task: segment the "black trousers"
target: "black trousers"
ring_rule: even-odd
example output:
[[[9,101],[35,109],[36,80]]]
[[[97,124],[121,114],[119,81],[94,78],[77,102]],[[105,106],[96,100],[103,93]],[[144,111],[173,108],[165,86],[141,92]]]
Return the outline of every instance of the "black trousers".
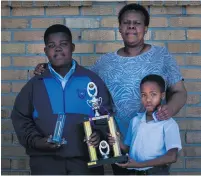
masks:
[[[169,175],[169,166],[167,165],[162,165],[164,166],[159,166],[151,168],[151,169],[139,171],[140,170],[129,170],[129,175]]]
[[[117,166],[119,165],[114,164],[110,165],[112,166],[113,174],[114,175],[129,175],[129,173],[130,173],[128,169]]]
[[[55,156],[31,156],[30,159],[30,163],[31,175],[103,175],[104,173],[104,168],[102,167],[103,166],[90,169],[87,166],[87,161],[81,157],[69,158],[63,158]]]

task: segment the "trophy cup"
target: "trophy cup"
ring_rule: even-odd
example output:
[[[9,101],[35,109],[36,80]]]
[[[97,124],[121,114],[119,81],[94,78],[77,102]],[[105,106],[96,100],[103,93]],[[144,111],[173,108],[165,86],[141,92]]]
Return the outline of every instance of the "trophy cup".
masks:
[[[52,136],[51,134],[49,137],[47,141],[47,142],[56,144],[58,147],[64,144],[67,144],[67,140],[66,142],[65,138],[62,138],[63,131],[65,122],[66,116],[64,113],[60,113],[59,115],[58,113],[58,116],[56,124],[54,131],[54,135]]]
[[[118,139],[113,146],[110,146],[106,140],[102,140],[100,141],[98,149],[97,149],[91,145],[88,144],[88,148],[90,160],[88,163],[88,167],[91,168],[91,167],[95,167],[106,164],[112,164],[117,162],[120,163],[125,162],[129,159],[126,155],[122,155],[121,152],[120,147]],[[96,121],[105,120],[106,122],[107,128],[111,135],[116,139],[117,139],[116,131],[117,133],[117,131],[115,123],[114,118],[108,114],[106,115],[100,115],[99,110],[101,106],[102,102],[102,97],[97,98],[98,91],[97,87],[94,82],[89,82],[87,86],[87,92],[91,100],[87,100],[87,104],[91,107],[95,114],[95,117],[90,118],[90,120],[83,123],[86,137],[87,141],[88,140],[94,129],[93,128],[95,124],[91,125],[91,121],[98,122]],[[101,130],[101,133],[107,134],[107,131]]]

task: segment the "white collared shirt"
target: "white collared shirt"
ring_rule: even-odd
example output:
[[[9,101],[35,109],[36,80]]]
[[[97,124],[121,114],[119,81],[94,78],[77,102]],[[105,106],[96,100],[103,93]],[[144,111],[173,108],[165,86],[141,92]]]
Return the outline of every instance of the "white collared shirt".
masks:
[[[52,75],[54,75],[61,83],[63,90],[70,77],[74,72],[75,71],[76,63],[73,59],[72,62],[72,66],[68,73],[64,76],[66,77],[63,77],[55,71],[52,67],[50,63],[48,63],[48,67]]]
[[[168,120],[161,121],[157,121],[151,120],[153,121],[146,122],[146,113],[138,113],[138,115],[131,120],[124,143],[130,147],[129,155],[130,157],[138,162],[142,162],[148,160],[154,159],[163,155],[169,150],[173,148],[178,148],[178,151],[182,149],[180,136],[178,124],[176,122],[173,118],[168,119]],[[153,167],[147,167],[145,168],[134,168],[137,170],[145,170]]]

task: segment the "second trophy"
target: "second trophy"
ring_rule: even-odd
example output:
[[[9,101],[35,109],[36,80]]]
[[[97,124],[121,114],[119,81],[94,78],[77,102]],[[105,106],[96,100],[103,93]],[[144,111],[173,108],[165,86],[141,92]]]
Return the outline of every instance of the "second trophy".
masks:
[[[107,133],[109,133],[116,139],[117,139],[117,135],[116,134],[117,130],[115,122],[113,117],[108,114],[104,115],[100,115],[99,109],[100,109],[102,102],[102,97],[97,97],[98,93],[98,89],[94,82],[89,82],[87,86],[87,92],[90,98],[92,99],[88,100],[87,99],[87,104],[91,107],[94,112],[95,116],[84,122],[84,127],[86,138],[88,141],[91,134],[92,134],[94,130],[98,130],[99,131],[101,136],[101,140],[99,144],[99,147],[96,148],[91,145],[88,145],[88,148],[90,160],[88,163],[88,167],[96,167],[100,165],[118,163],[126,162],[129,158],[125,155],[122,155],[120,147],[118,140],[114,140],[116,141],[114,145],[110,146],[107,141]]]

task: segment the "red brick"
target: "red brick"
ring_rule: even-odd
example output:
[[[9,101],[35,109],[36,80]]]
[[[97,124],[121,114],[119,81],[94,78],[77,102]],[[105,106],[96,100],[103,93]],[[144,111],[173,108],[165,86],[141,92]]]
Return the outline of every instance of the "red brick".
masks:
[[[82,40],[95,41],[108,41],[115,40],[115,32],[112,30],[89,30],[87,31],[83,31],[82,34]]]
[[[196,104],[200,103],[200,95],[194,95],[188,94],[187,101],[186,103],[189,104]]]
[[[96,44],[96,53],[103,53],[112,52],[117,50],[122,47],[123,47],[123,44],[121,43],[100,43]]]
[[[11,167],[11,160],[10,159],[6,159],[2,158],[1,161],[1,168],[4,169],[10,169]]]
[[[17,41],[39,41],[43,40],[44,35],[44,31],[23,31],[23,32],[21,31],[19,32],[14,32],[14,40]]]
[[[10,8],[6,7],[5,8],[1,8],[1,16],[10,16]],[[2,2],[1,1],[1,3],[2,3]]]
[[[150,14],[163,14],[161,15],[168,14],[182,14],[182,7],[160,7],[162,6],[158,7],[152,6],[150,9]]]
[[[1,134],[1,140],[2,144],[11,144],[12,142],[12,134],[10,133],[5,133]]]
[[[184,118],[182,117],[186,117],[186,109],[184,107],[175,115],[173,116],[177,118],[181,117]]]
[[[48,16],[63,15],[79,15],[79,11],[78,7],[56,7],[58,8],[52,7],[48,7],[46,10],[46,15]]]
[[[11,92],[11,84],[9,83],[1,83],[1,92],[3,93],[7,93]]]
[[[15,144],[19,144],[19,141],[16,134],[14,132],[12,135],[12,140],[13,138],[12,143]]]
[[[7,96],[1,96],[1,102],[2,104],[0,105],[5,106],[13,106],[14,102],[16,97],[14,96],[9,96],[11,95]]]
[[[200,169],[201,163],[201,159],[199,158],[195,158],[191,159],[186,159],[186,168],[195,168]]]
[[[5,157],[7,156],[11,156],[13,157],[18,156],[22,157],[23,156],[27,156],[25,153],[25,149],[23,147],[19,146],[2,146],[1,149],[2,149],[1,151],[1,155]]]
[[[15,54],[19,53],[20,54],[25,53],[25,45],[23,44],[2,44],[2,53],[5,54],[14,54],[17,53]]]
[[[89,66],[93,65],[96,61],[98,57],[96,56],[83,56],[81,62],[83,67],[84,66]]]
[[[35,18],[31,20],[32,28],[47,28],[52,25],[55,24],[64,24],[64,20],[61,18]]]
[[[65,18],[65,25],[69,27],[70,28],[80,28],[78,29],[83,28],[99,28],[99,20],[94,18]],[[76,20],[76,24],[75,22]]]
[[[14,93],[19,92],[20,92],[22,88],[25,84],[26,83],[18,83],[12,82],[12,92],[16,92]]]
[[[201,14],[201,6],[187,6],[186,9],[186,13],[189,14],[193,14],[198,15],[196,14]]]
[[[101,23],[101,27],[110,27],[114,28],[119,26],[117,17],[104,17],[106,18],[102,18]]]
[[[199,17],[172,17],[174,18],[170,18],[170,26],[173,27],[201,27],[201,18]]]
[[[3,70],[1,71],[2,75],[1,76],[2,80],[26,80],[27,78],[27,70]]]
[[[11,114],[11,109],[2,108],[1,111],[1,116],[2,120],[4,118],[9,118]]]
[[[187,33],[187,39],[190,40],[201,40],[201,31],[197,30],[188,30]]]
[[[195,132],[187,132],[186,135],[186,142],[189,144],[194,144],[199,143],[197,144],[201,143],[201,132],[197,131]]]
[[[13,125],[11,120],[9,119],[4,119],[2,120],[1,121],[1,128],[2,132],[7,131],[14,131]]]
[[[167,27],[168,25],[167,18],[161,17],[153,17],[151,18],[150,19],[150,25],[148,26],[153,27]]]
[[[16,66],[32,67],[35,67],[38,63],[42,63],[47,62],[45,57],[35,56],[31,57],[13,57],[13,65]]]
[[[201,156],[201,151],[199,146],[185,146],[184,148],[183,146],[182,153],[183,155],[181,156],[193,157],[197,156]]]
[[[168,48],[170,52],[175,53],[199,53],[200,51],[200,44],[198,43],[168,43]]]
[[[159,31],[155,31],[153,32],[154,38],[154,40],[184,40],[186,39],[185,35],[185,31],[183,30],[164,30],[166,31],[160,30],[161,31],[157,30]]]
[[[179,126],[180,130],[200,130],[201,128],[201,120],[181,120],[177,121],[177,122]]]
[[[186,65],[192,65],[197,66],[201,66],[201,56],[187,56],[186,59]]]
[[[12,159],[11,165],[11,169],[16,169],[25,170],[29,169],[29,160],[27,159]]]
[[[171,169],[180,168],[184,168],[184,160],[182,158],[178,158],[176,163],[174,163],[171,165]]]
[[[174,56],[176,60],[178,65],[185,65],[184,60],[185,59],[181,56]]]
[[[1,28],[3,29],[16,28],[20,29],[29,27],[28,26],[28,20],[26,19],[2,19],[1,22]]]
[[[201,117],[201,107],[187,107],[186,110],[186,116],[189,117]]]
[[[186,79],[201,79],[201,70],[199,69],[181,69],[182,74],[185,80]]]
[[[1,67],[7,67],[11,65],[11,62],[10,57],[1,57]]]
[[[27,51],[28,53],[37,54],[41,54],[39,53],[43,54],[44,53],[44,49],[45,45],[43,44],[28,44],[27,47]]]
[[[81,11],[82,15],[111,15],[115,12],[113,12],[113,8],[112,6],[98,5],[97,6],[87,7],[85,7],[81,8]]]
[[[94,45],[93,44],[83,43],[80,43],[76,44],[74,53],[93,53],[94,49]]]
[[[31,7],[33,8],[13,8],[12,11],[12,16],[35,16],[44,15],[44,8],[35,8]]]
[[[201,90],[201,82],[185,82],[185,88],[186,88],[188,92],[200,92]]]
[[[2,31],[1,34],[1,41],[10,41],[11,39],[11,32],[6,31]]]

